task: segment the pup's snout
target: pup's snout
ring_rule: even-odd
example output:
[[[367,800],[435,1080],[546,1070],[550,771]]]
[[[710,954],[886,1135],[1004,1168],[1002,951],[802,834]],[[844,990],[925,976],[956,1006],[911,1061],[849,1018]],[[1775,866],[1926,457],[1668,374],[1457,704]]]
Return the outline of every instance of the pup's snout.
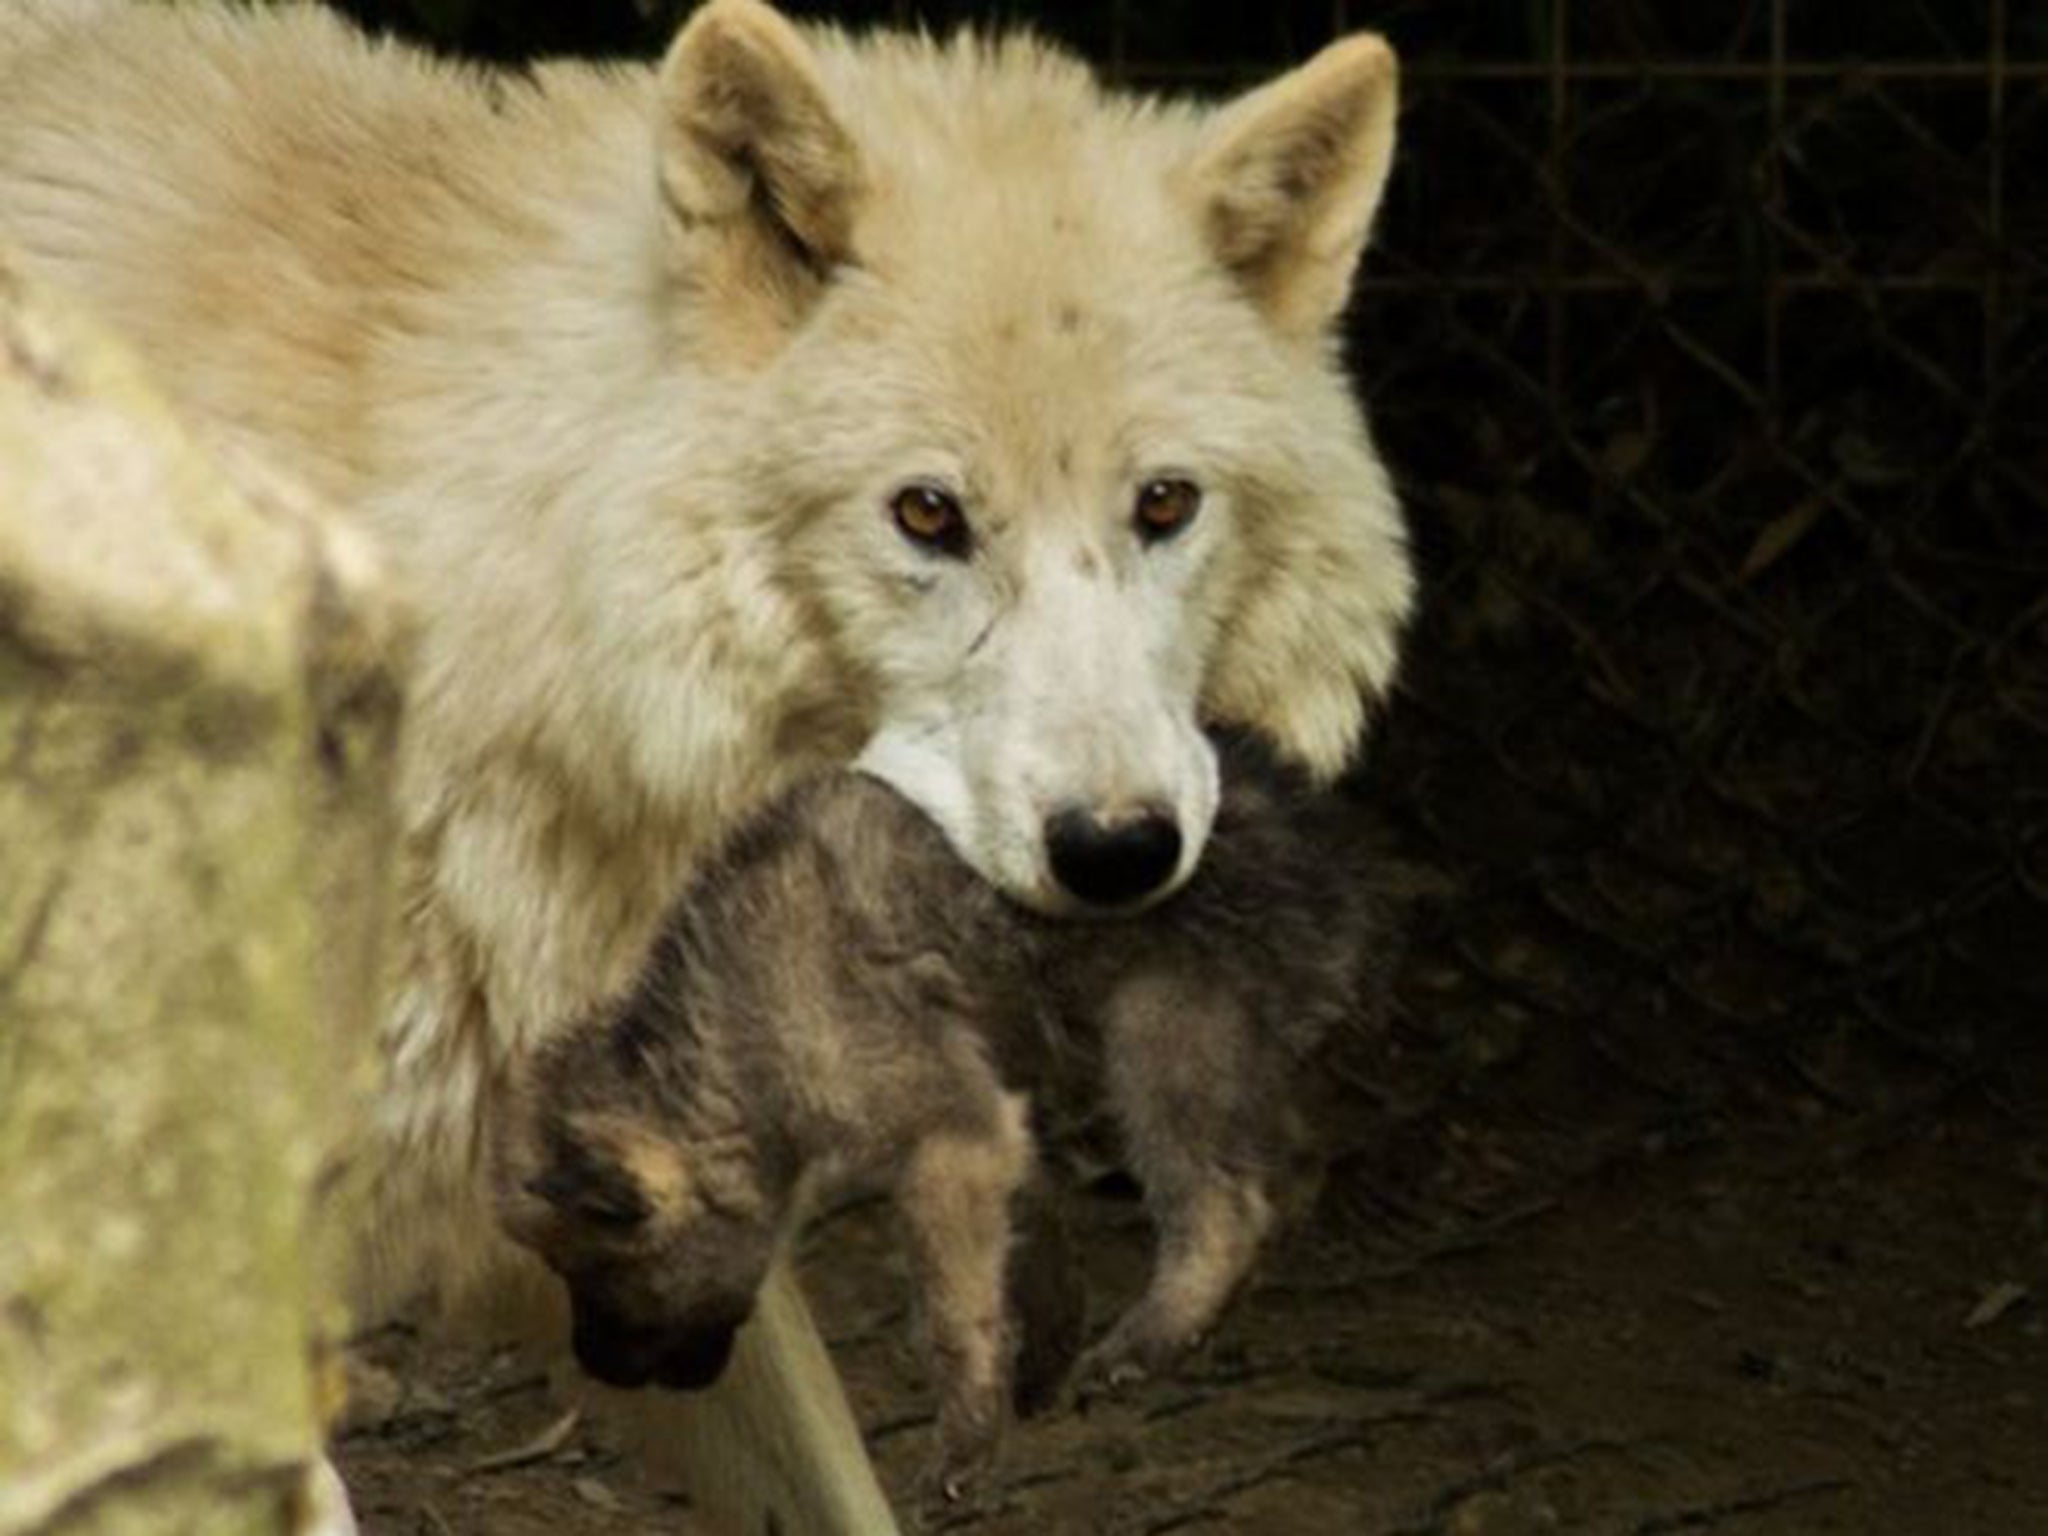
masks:
[[[1170,812],[1149,808],[1134,816],[1103,820],[1081,807],[1067,807],[1047,818],[1044,834],[1049,864],[1056,881],[1072,896],[1094,906],[1116,906],[1132,903],[1156,892],[1172,878],[1179,866],[1183,844],[1178,822]]]
[[[720,1296],[694,1306],[666,1336],[662,1357],[653,1374],[660,1385],[681,1390],[694,1390],[712,1386],[722,1374],[732,1354],[737,1333],[751,1315],[754,1300],[748,1293]]]
[[[633,1389],[645,1386],[655,1373],[660,1354],[658,1334],[629,1326],[612,1316],[579,1304],[575,1309],[572,1348],[580,1367],[593,1378],[614,1388]]]
[[[693,1332],[672,1343],[662,1357],[654,1372],[654,1379],[663,1387],[687,1391],[705,1389],[716,1383],[730,1360],[737,1333],[736,1325]]]
[[[714,1385],[730,1360],[738,1330],[751,1316],[752,1298],[748,1296],[722,1297],[694,1308],[676,1324],[656,1329],[632,1325],[600,1306],[576,1305],[572,1343],[578,1362],[589,1375],[613,1387],[632,1389],[652,1383],[673,1389],[694,1390]]]

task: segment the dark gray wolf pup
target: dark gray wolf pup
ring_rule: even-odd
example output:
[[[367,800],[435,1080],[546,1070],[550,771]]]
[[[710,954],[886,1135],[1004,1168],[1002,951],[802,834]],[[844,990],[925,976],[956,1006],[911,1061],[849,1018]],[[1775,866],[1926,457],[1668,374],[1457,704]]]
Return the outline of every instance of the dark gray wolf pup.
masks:
[[[1377,1015],[1392,962],[1382,861],[1357,811],[1335,795],[1313,793],[1261,749],[1225,742],[1223,800],[1207,860],[1178,897],[1119,922],[1061,924],[1023,911],[976,877],[922,812],[881,782],[850,772],[817,779],[780,798],[704,866],[670,916],[635,991],[552,1042],[525,1081],[500,1146],[500,1209],[509,1230],[568,1281],[579,1361],[612,1385],[699,1387],[717,1378],[775,1253],[816,1198],[862,1186],[891,1191],[905,1226],[940,1393],[934,1483],[949,1498],[993,1450],[1017,1381],[1018,1326],[1012,1234],[1035,1167],[1031,1096],[1084,1060],[1120,1130],[1158,1228],[1160,1250],[1148,1289],[1081,1361],[1081,1381],[1105,1389],[1162,1368],[1211,1329],[1270,1231],[1291,1174],[1304,1165],[1318,1051],[1339,1023]],[[1059,1373],[1073,1356],[1055,1342],[1035,1371]]]

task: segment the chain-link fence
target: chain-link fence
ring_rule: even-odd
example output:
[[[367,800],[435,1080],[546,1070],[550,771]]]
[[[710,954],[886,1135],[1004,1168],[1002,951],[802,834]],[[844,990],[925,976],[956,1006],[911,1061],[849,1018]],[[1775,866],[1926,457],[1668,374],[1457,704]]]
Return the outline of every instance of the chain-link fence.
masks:
[[[1825,7],[1788,1],[1697,7],[1553,2],[1481,27],[1471,7],[1443,62],[1425,42],[1411,74],[1404,171],[1356,309],[1353,348],[1430,571],[1429,601],[1375,770],[1455,883],[1418,984],[1434,1029],[1581,1083],[1627,1084],[1674,1110],[1708,1107],[1766,1073],[1828,1105],[1868,1111],[1970,1081],[1997,1093],[2000,1063],[2048,1001],[2048,175],[2048,8],[1915,4]]]

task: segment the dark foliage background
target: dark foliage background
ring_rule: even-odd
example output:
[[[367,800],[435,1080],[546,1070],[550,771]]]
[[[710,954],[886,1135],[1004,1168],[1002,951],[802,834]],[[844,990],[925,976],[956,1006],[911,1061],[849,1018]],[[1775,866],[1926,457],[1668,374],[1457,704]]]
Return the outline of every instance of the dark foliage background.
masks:
[[[1779,0],[1393,0],[1221,7],[1169,0],[1082,5],[845,4],[793,5],[846,21],[1030,20],[1138,85],[1217,91],[1263,74],[1350,26],[1383,27],[1407,60],[1404,159],[1346,333],[1348,351],[1411,510],[1429,589],[1405,682],[1361,781],[1394,807],[1420,860],[1443,879],[1408,979],[1407,1080],[1378,1063],[1361,1077],[1398,1109],[1476,1094],[1504,1097],[1546,1123],[1710,1128],[1737,1103],[1790,1096],[1848,1112],[1892,1114],[1966,1090],[2006,1103],[2048,1003],[2048,82],[2048,5],[1885,0],[1850,7]],[[651,52],[675,24],[673,0],[350,0],[357,15],[471,55]]]

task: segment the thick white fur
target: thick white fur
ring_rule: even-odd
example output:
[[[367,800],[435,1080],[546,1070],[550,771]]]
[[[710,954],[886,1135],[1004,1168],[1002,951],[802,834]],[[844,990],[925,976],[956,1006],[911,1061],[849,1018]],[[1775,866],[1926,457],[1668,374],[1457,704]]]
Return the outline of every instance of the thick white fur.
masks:
[[[859,752],[930,808],[969,860],[1026,901],[1054,907],[1039,828],[1054,805],[1171,804],[1197,859],[1216,789],[1199,715],[1250,722],[1326,774],[1343,764],[1392,669],[1412,584],[1394,499],[1327,338],[1379,198],[1393,139],[1393,59],[1376,39],[1354,39],[1219,113],[1110,96],[1070,59],[1029,40],[936,42],[793,28],[756,0],[714,0],[690,22],[662,70],[546,67],[530,81],[489,79],[362,39],[319,11],[12,0],[0,15],[0,237],[100,307],[212,429],[284,459],[375,528],[415,593],[424,623],[404,755],[406,933],[387,1022],[377,1234],[382,1290],[473,1278],[504,1254],[485,1213],[487,1129],[509,1062],[628,973],[687,860],[778,784]],[[888,497],[910,480],[947,485],[965,504],[977,545],[964,563],[914,549],[890,523]],[[1162,473],[1196,480],[1207,500],[1183,536],[1146,548],[1130,521],[1137,486]]]

